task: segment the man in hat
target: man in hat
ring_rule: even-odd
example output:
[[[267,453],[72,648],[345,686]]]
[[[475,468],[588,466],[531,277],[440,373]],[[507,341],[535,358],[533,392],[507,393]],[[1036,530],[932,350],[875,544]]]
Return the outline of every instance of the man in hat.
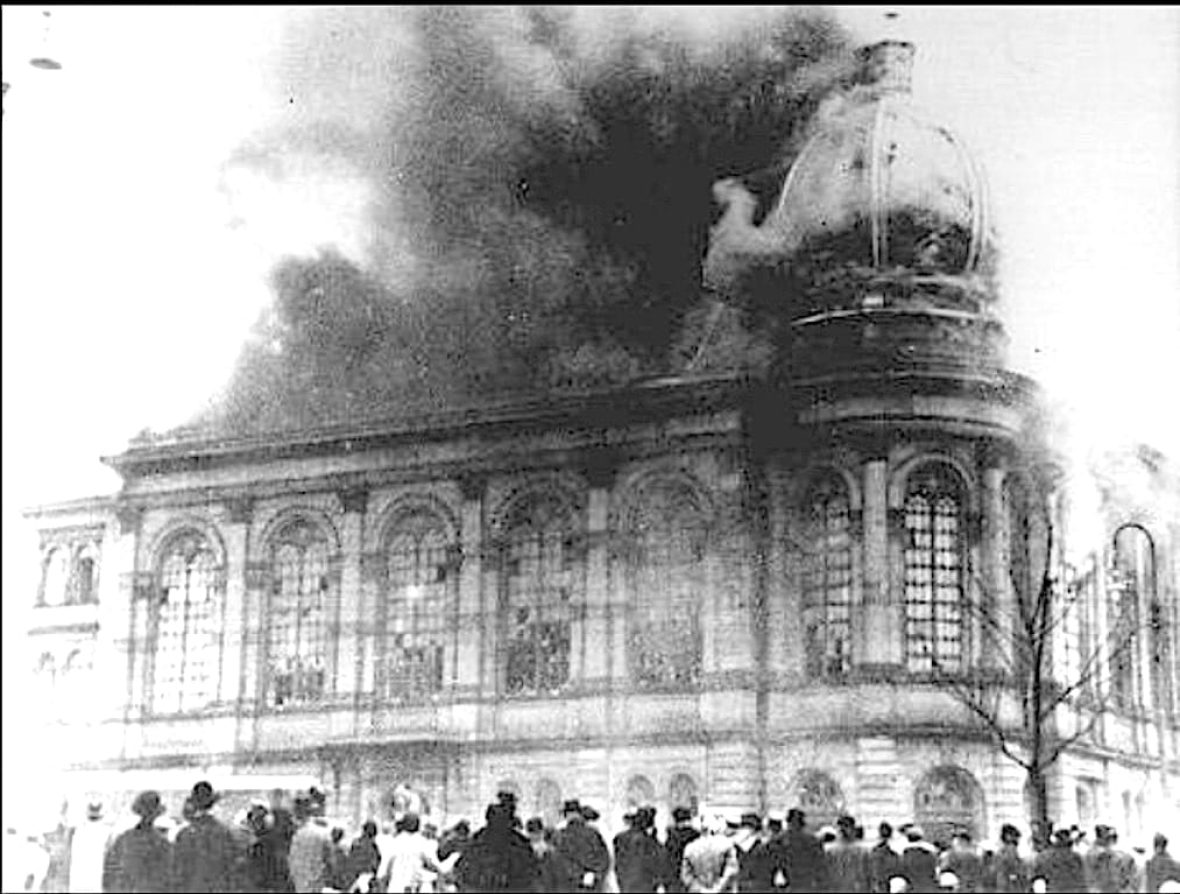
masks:
[[[1034,886],[1038,879],[1043,882],[1047,894],[1056,894],[1056,892],[1082,892],[1087,890],[1083,860],[1073,849],[1073,837],[1069,829],[1058,829],[1050,836],[1050,846],[1038,854],[1035,860],[1031,874]]]
[[[1025,860],[1019,853],[1021,834],[1020,830],[1011,824],[1004,824],[1001,829],[1000,840],[1000,847],[992,859],[986,878],[989,890],[1006,894],[1028,891],[1030,882],[1029,868]]]
[[[701,835],[700,831],[692,825],[692,812],[688,807],[678,806],[672,810],[673,823],[667,830],[665,841],[665,886],[669,894],[683,894],[686,890],[681,879],[682,860],[684,851],[689,844]]]
[[[939,855],[937,847],[925,840],[924,832],[920,826],[911,823],[904,826],[902,831],[906,838],[906,844],[901,855],[901,873],[907,880],[911,892],[937,892],[939,888],[937,868]]]
[[[193,788],[190,797],[192,816],[190,823],[178,832],[173,852],[173,890],[189,892],[229,892],[237,889],[235,874],[237,843],[231,830],[211,813],[212,808],[219,798],[208,781],[199,781]]]
[[[958,890],[966,892],[975,892],[981,890],[983,870],[983,860],[975,848],[969,831],[959,827],[952,835],[951,847],[941,855],[939,866],[940,873],[952,873],[958,880]]]
[[[296,830],[292,839],[289,855],[289,871],[296,894],[318,894],[329,884],[333,860],[333,847],[330,830],[325,819],[326,799],[314,788],[305,793],[301,792],[295,797],[294,810]]]
[[[103,892],[167,892],[170,881],[171,843],[155,828],[155,821],[166,811],[157,792],[149,790],[140,793],[133,802],[131,809],[139,818],[135,827],[118,835],[107,853],[104,865]]]
[[[735,892],[740,869],[735,844],[726,834],[726,822],[722,817],[713,816],[706,822],[705,833],[693,841],[685,848],[681,868],[681,880],[687,892]]]
[[[555,834],[553,844],[557,862],[562,878],[562,891],[574,892],[583,891],[602,891],[606,876],[610,868],[610,854],[601,834],[587,823],[582,806],[577,800],[568,800],[563,806],[563,816],[567,824]]]
[[[534,890],[539,873],[538,860],[530,843],[515,827],[515,812],[512,806],[501,802],[488,805],[485,815],[486,825],[474,834],[463,850],[454,870],[454,876],[460,891],[497,892],[525,892]],[[547,890],[558,891],[563,890],[559,885]],[[559,878],[560,883],[564,884],[564,878]]]
[[[401,893],[419,891],[422,887],[426,872],[437,873],[439,869],[436,859],[438,849],[420,833],[420,817],[410,810],[404,814],[396,824],[397,832],[387,853],[382,855],[382,863],[378,871],[378,879],[384,891]]]
[[[825,890],[827,885],[827,868],[823,847],[819,840],[806,829],[806,815],[802,809],[793,808],[788,811],[786,820],[787,828],[782,840],[782,859],[785,864],[785,874],[789,882],[791,891],[804,891],[809,892]]]
[[[1153,838],[1153,855],[1146,863],[1146,891],[1150,894],[1155,894],[1160,891],[1166,882],[1180,883],[1180,862],[1176,861],[1168,852],[1168,838],[1161,833],[1156,833]]]
[[[104,820],[102,802],[93,801],[88,804],[85,822],[75,830],[71,843],[69,881],[69,891],[74,892],[95,892],[101,890],[105,854],[110,842],[111,830]]]
[[[638,808],[625,817],[629,828],[615,836],[613,841],[616,876],[620,891],[629,892],[654,892],[663,881],[664,873],[664,850],[653,837],[655,809],[647,806]]]
[[[878,829],[878,840],[869,852],[870,876],[870,891],[876,894],[887,894],[890,890],[890,879],[900,876],[900,859],[892,844],[893,828],[889,822],[880,822]]]
[[[856,822],[853,817],[845,815],[836,820],[837,838],[826,847],[825,852],[829,881],[832,890],[844,892],[868,892],[870,883],[871,867],[869,852],[861,846],[856,837]]]
[[[774,861],[768,838],[764,833],[762,818],[755,812],[746,812],[741,815],[734,839],[739,866],[738,891],[744,894],[751,892],[761,893],[773,891]]]

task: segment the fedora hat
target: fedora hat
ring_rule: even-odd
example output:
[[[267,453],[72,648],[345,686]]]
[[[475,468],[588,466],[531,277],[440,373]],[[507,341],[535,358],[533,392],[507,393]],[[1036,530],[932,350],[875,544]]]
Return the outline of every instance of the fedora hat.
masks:
[[[150,821],[155,819],[167,811],[162,803],[159,793],[153,790],[147,790],[138,794],[131,805],[132,811],[143,819]]]
[[[220,797],[214,790],[211,784],[207,781],[202,780],[194,785],[190,797],[191,802],[194,808],[198,810],[208,810],[218,801]]]
[[[94,820],[101,819],[103,814],[103,804],[99,801],[91,801],[87,807],[87,818]]]

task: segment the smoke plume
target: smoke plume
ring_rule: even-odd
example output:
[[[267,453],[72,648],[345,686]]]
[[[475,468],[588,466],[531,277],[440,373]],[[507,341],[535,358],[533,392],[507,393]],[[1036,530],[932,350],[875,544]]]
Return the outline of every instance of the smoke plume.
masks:
[[[331,215],[341,231],[312,250],[293,246],[273,270],[274,299],[242,353],[233,381],[199,424],[241,433],[432,410],[521,392],[610,384],[675,371],[719,315],[706,312],[699,274],[714,208],[710,185],[724,177],[784,169],[809,118],[831,89],[847,84],[854,68],[847,38],[829,15],[816,10],[429,7],[306,10],[286,35],[277,77],[287,101],[283,122],[247,143],[227,164],[227,182],[244,178],[291,188],[314,181],[337,204]],[[740,325],[727,317],[722,341],[741,363]],[[750,190],[769,194],[782,184],[772,176],[745,180]]]

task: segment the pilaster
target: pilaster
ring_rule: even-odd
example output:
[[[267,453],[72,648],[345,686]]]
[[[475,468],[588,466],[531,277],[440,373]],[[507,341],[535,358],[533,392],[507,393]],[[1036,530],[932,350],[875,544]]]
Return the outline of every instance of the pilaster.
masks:
[[[368,504],[368,490],[361,488],[346,488],[337,493],[343,512],[341,527],[341,552],[336,664],[336,693],[342,700],[356,699],[363,683],[357,669],[363,667],[366,644],[364,614],[362,602],[363,586],[362,566],[364,550],[364,527]]]
[[[220,683],[218,702],[239,707],[245,687],[245,668],[244,655],[246,639],[246,570],[248,558],[250,528],[253,514],[253,502],[246,497],[226,501],[227,521],[224,527],[225,567],[221,572],[224,583],[223,630]]]
[[[885,457],[875,456],[864,462],[861,525],[863,533],[862,575],[863,625],[863,638],[855,651],[861,656],[857,663],[868,666],[897,665],[901,659],[901,631],[896,602],[892,597],[890,584],[889,543],[890,520],[887,504],[887,483],[888,465]]]

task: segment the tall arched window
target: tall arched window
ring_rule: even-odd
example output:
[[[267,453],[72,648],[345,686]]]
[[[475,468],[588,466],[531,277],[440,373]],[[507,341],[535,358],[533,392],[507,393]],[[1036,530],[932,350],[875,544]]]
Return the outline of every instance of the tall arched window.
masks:
[[[217,581],[215,557],[204,537],[196,532],[187,532],[173,538],[165,549],[159,569],[159,594],[154,613],[155,632],[152,671],[151,704],[153,711],[160,713],[200,710],[215,701],[219,685],[223,619],[223,596]]]
[[[442,520],[432,513],[416,512],[399,519],[388,541],[387,562],[387,590],[385,606],[384,693],[388,699],[411,700],[434,694],[442,688],[444,680],[444,647],[449,598],[458,583],[451,557],[453,553],[451,539]]]
[[[699,790],[693,777],[686,773],[677,773],[669,780],[668,797],[668,805],[669,812],[678,808],[687,808],[695,815],[699,808]]]
[[[97,601],[97,562],[91,547],[83,547],[78,553],[73,576],[73,601],[79,604],[90,604]]]
[[[904,508],[905,538],[904,560],[905,582],[905,651],[907,668],[914,672],[958,670],[963,663],[963,607],[965,556],[965,518],[962,488],[956,477],[940,466],[929,466],[913,474],[908,482]]]
[[[806,533],[807,555],[803,594],[806,669],[810,676],[839,676],[847,673],[851,665],[852,553],[849,500],[845,483],[834,475],[828,475],[812,489],[807,502],[807,522]]]
[[[1153,580],[1154,549],[1147,534],[1138,527],[1129,525],[1118,530],[1114,544],[1113,566],[1108,592],[1108,621],[1111,697],[1117,708],[1128,709],[1143,697],[1135,698],[1139,688],[1138,678],[1140,673],[1139,639],[1144,626],[1141,604],[1145,594],[1150,599]],[[1147,618],[1149,633],[1151,619]]]
[[[314,702],[324,697],[327,676],[327,645],[325,633],[332,587],[329,563],[329,545],[326,535],[317,527],[300,517],[285,524],[275,535],[271,544],[272,570],[272,599],[268,618],[267,689],[269,703],[275,706]]]
[[[45,564],[40,604],[48,606],[56,606],[63,605],[67,600],[67,592],[70,574],[70,559],[68,549],[62,546],[52,548],[48,555]]]
[[[552,692],[567,684],[570,674],[572,622],[580,603],[584,580],[583,555],[573,514],[563,502],[549,495],[538,495],[518,503],[509,519],[502,551],[501,595],[504,641],[504,678],[506,691],[511,694]]]
[[[633,540],[628,567],[629,608],[628,653],[633,678],[638,686],[693,685],[699,678],[701,662],[700,609],[705,578],[706,529],[704,517],[690,488],[675,481],[662,481],[645,488],[631,523]]]

